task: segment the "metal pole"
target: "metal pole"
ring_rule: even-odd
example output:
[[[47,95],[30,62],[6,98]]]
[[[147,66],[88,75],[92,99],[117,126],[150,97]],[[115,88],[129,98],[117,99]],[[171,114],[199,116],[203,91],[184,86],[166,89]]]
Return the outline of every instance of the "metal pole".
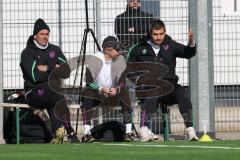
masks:
[[[98,40],[98,42],[101,42],[101,11],[100,4],[100,0],[96,0],[96,37]]]
[[[234,12],[237,12],[237,0],[234,0]]]
[[[0,102],[3,102],[3,94],[4,96],[3,91],[3,15],[2,4],[2,0],[0,0]],[[5,141],[3,135],[3,108],[0,108],[0,144],[5,143]]]
[[[211,132],[214,137],[215,135],[215,129],[214,120],[215,116],[214,103],[214,88],[213,65],[213,42],[212,19],[212,0],[189,0],[189,10],[190,26],[195,34],[195,37],[197,45],[197,55],[191,59],[190,64],[190,79],[191,97],[193,105],[193,116],[195,124],[195,128],[202,133],[203,129],[204,122],[207,121],[207,132]]]
[[[58,24],[59,30],[59,47],[62,48],[62,11],[61,13],[62,7],[62,3],[61,2],[63,1],[59,0],[58,1],[58,20],[59,26]]]
[[[20,125],[19,127],[20,121],[19,117],[20,109],[19,107],[16,107],[16,144],[20,144]]]
[[[89,31],[94,40],[94,42],[96,45],[98,49],[98,51],[101,51],[100,45],[99,45],[95,35],[93,31],[89,26],[89,22],[88,7],[88,2],[89,1],[85,0],[85,5],[86,23],[86,30],[85,28],[82,42],[79,56],[78,65],[77,65],[75,78],[73,86],[75,86],[76,79],[78,75],[78,69],[80,66],[80,62],[81,64],[81,73],[80,80],[79,93],[79,97],[78,104],[81,104],[82,98],[82,91],[83,75],[85,60],[86,51],[87,41]],[[78,128],[79,110],[78,108],[77,113],[76,134],[78,130]]]
[[[89,1],[85,0],[85,7],[86,13],[85,11],[86,21],[86,28],[88,31],[90,27],[89,26],[89,20],[88,7],[88,2]]]

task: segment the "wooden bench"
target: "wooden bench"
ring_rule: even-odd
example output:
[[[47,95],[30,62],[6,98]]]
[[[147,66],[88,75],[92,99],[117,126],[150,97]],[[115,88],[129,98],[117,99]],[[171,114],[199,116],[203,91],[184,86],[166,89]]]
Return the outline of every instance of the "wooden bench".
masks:
[[[24,104],[10,103],[0,103],[0,107],[7,108],[15,108],[16,110],[15,109],[16,121],[16,144],[20,144],[20,120],[25,116],[24,114],[21,118],[20,116],[19,112],[20,113],[21,108],[30,108],[28,104]],[[67,108],[72,109],[79,109],[80,107],[80,105],[78,104],[72,104],[67,106],[69,107]]]

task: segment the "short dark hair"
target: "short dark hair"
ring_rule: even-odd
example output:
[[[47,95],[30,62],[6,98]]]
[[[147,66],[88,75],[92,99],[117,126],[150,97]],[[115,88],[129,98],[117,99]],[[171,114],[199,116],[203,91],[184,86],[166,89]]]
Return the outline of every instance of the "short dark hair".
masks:
[[[151,34],[153,30],[156,29],[158,30],[163,28],[166,32],[166,30],[165,25],[163,21],[161,20],[154,20],[151,24],[150,28],[150,32]]]

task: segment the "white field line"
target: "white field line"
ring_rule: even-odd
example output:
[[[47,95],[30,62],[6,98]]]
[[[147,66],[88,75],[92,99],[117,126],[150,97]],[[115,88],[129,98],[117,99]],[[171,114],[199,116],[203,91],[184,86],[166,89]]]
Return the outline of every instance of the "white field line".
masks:
[[[111,146],[122,146],[137,147],[153,147],[168,148],[191,148],[206,149],[218,149],[233,150],[240,150],[240,148],[236,147],[229,147],[213,146],[195,146],[179,145],[149,145],[145,144],[141,145],[127,144],[104,144],[102,145]]]

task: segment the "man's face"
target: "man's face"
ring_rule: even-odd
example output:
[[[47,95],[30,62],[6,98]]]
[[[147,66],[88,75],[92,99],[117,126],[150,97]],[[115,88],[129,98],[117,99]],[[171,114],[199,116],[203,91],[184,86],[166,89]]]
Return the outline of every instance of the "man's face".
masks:
[[[118,55],[119,57],[119,52],[115,49],[112,47],[106,47],[104,50],[105,54],[110,58],[114,60],[117,59]]]
[[[158,45],[162,45],[161,44],[163,41],[165,37],[166,33],[165,29],[163,28],[159,28],[161,29],[153,29],[151,33],[151,38],[152,42]]]
[[[134,9],[137,9],[141,7],[141,3],[140,0],[130,0],[129,4],[129,8],[130,7]]]
[[[41,30],[35,35],[34,36],[35,41],[40,45],[42,46],[46,46],[48,44],[49,38],[49,31],[46,29],[42,29],[44,30]]]

